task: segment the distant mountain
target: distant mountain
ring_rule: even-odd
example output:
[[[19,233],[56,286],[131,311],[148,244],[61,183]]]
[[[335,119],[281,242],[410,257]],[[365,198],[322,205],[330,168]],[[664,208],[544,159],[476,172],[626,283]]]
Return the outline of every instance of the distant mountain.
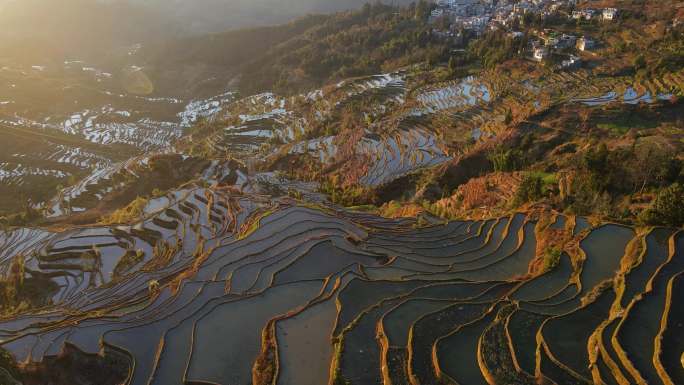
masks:
[[[145,46],[137,54],[135,58],[156,85],[155,89],[163,94],[200,94],[207,97],[227,87],[249,94],[267,91],[275,91],[289,94],[305,91],[332,81],[354,76],[368,75],[382,72],[384,68],[395,68],[428,59],[448,60],[442,39],[431,38],[429,25],[415,17],[415,10],[410,7],[399,7],[377,4],[352,11],[339,12],[332,14],[310,14],[283,24],[239,29],[166,40],[162,42]]]
[[[105,54],[112,54],[120,47],[176,34],[179,29],[176,24],[151,8],[122,1],[110,2],[103,2],[91,0],[62,0],[58,1],[38,0],[4,0],[0,5],[0,47],[2,51],[2,58],[11,58],[15,60],[29,61],[71,58],[87,59],[98,58]]]
[[[65,60],[84,60],[114,72],[118,67],[129,64],[129,52],[132,46],[185,41],[193,41],[187,37],[193,37],[204,43],[208,40],[215,40],[217,36],[205,36],[247,28],[251,29],[284,23],[309,14],[328,13],[341,10],[358,9],[367,0],[97,0],[0,0],[0,62],[18,62],[24,65],[47,64],[58,64]],[[384,3],[407,4],[410,0],[392,0]],[[214,45],[214,50],[229,49],[230,45],[223,47]],[[174,57],[166,57],[162,60],[174,60]],[[294,28],[300,33],[302,28]],[[279,27],[273,30],[278,33]]]
[[[187,31],[194,33],[207,33],[247,27],[279,24],[309,13],[326,13],[359,8],[365,3],[373,2],[368,0],[129,0],[136,4],[143,4],[159,12],[164,12],[166,16],[175,20]],[[410,4],[412,0],[383,0],[384,4],[405,5]]]

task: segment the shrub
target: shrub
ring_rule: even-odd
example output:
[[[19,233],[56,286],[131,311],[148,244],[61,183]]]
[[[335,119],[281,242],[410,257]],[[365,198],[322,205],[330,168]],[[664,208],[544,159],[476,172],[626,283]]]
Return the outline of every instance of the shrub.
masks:
[[[645,68],[646,66],[646,60],[644,56],[643,55],[639,55],[635,57],[633,61],[633,66],[635,70],[639,70]]]
[[[556,267],[560,262],[562,251],[556,248],[551,248],[546,251],[544,258],[544,270],[547,271],[552,269]]]
[[[516,149],[507,149],[499,148],[492,154],[488,155],[488,158],[492,164],[495,171],[500,172],[507,172],[519,170],[524,165],[523,156],[520,150]]]
[[[661,225],[678,227],[684,225],[684,187],[678,183],[674,183],[669,187],[661,191],[657,196],[655,200],[649,208],[642,212],[640,219],[643,223],[651,225]]]
[[[124,275],[134,267],[144,260],[145,255],[144,251],[139,249],[134,251],[130,250],[121,258],[115,267],[114,272],[114,277],[120,277]]]
[[[486,68],[493,68],[502,63],[515,57],[522,57],[527,44],[527,36],[521,39],[515,40],[511,38],[503,31],[489,31],[480,38],[472,40],[468,46],[468,53],[470,57],[480,59],[482,65]]]
[[[107,225],[129,223],[141,218],[144,213],[144,210],[148,203],[148,199],[146,198],[138,197],[126,207],[119,209],[102,219],[100,223]]]
[[[590,172],[590,184],[594,191],[604,191],[609,181],[606,177],[608,173],[609,157],[610,153],[605,143],[602,143],[597,149],[592,149],[586,152],[583,159],[584,167]]]
[[[541,199],[544,194],[544,182],[542,177],[538,175],[533,174],[525,177],[519,187],[516,193],[513,204],[517,207],[528,202],[532,202]]]
[[[333,176],[321,183],[319,190],[321,192],[328,195],[332,202],[346,207],[367,205],[376,203],[377,199],[372,189],[359,186],[350,185],[344,186],[340,183],[338,176]]]
[[[18,377],[20,380],[20,374],[15,361],[11,354],[2,348],[0,346],[0,383],[5,384],[5,383],[10,384],[19,383],[15,381]]]

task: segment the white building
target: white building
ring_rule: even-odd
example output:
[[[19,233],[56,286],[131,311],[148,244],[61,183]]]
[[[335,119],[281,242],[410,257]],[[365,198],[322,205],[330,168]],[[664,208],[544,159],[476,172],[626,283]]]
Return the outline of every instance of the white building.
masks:
[[[618,10],[614,8],[607,8],[603,9],[602,14],[603,20],[612,21],[616,19],[618,14]]]
[[[435,9],[431,12],[431,16],[434,18],[437,18],[443,16],[444,12],[444,10],[440,8],[436,9]]]
[[[582,51],[585,51],[592,50],[596,45],[595,41],[589,38],[583,37],[577,41],[577,48]]]
[[[521,14],[529,12],[534,10],[534,6],[530,3],[527,1],[523,0],[523,1],[513,5],[513,12]]]
[[[490,20],[489,16],[483,16],[481,17],[473,17],[467,18],[463,20],[462,25],[464,29],[469,30],[482,31],[486,27]]]
[[[582,10],[579,10],[573,11],[571,17],[574,19],[578,20],[583,18],[586,20],[590,20],[594,17],[595,11],[592,9],[586,9]]]
[[[536,61],[541,62],[546,59],[549,55],[549,51],[547,47],[539,47],[535,48],[533,53],[533,57]]]
[[[571,54],[567,60],[563,60],[561,64],[562,68],[569,69],[577,68],[581,66],[581,60],[579,57],[572,55]]]
[[[559,2],[554,2],[549,6],[549,10],[552,12],[556,12],[561,8],[563,4]]]
[[[471,5],[479,2],[477,1],[479,0],[437,0],[436,3],[439,7],[448,8],[456,8],[458,7]]]

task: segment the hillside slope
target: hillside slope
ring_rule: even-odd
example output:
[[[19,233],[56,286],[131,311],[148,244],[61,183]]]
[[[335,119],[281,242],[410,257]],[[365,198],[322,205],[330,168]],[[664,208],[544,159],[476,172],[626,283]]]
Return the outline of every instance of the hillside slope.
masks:
[[[333,384],[679,384],[684,378],[681,362],[683,313],[678,307],[684,273],[684,25],[675,23],[678,2],[663,3],[671,12],[661,13],[653,1],[630,1],[616,23],[571,20],[565,8],[547,18],[521,17],[518,36],[502,29],[449,37],[424,9],[376,6],[330,16],[311,16],[286,25],[216,35],[214,40],[188,40],[141,54],[149,63],[135,71],[157,87],[161,78],[172,85],[173,72],[202,67],[196,76],[217,75],[176,100],[133,90],[114,92],[117,79],[74,63],[77,76],[52,77],[59,70],[28,67],[3,69],[0,73],[20,87],[51,85],[42,104],[16,90],[4,106],[0,130],[8,139],[0,167],[14,194],[31,190],[34,176],[45,187],[62,180],[66,185],[33,201],[0,222],[0,383],[45,384]],[[530,59],[535,42],[565,34],[591,36],[601,43],[587,53],[567,46],[540,62]],[[50,110],[64,82],[75,84],[83,104],[74,115]],[[255,57],[236,59],[219,49],[234,46],[247,35],[258,46],[241,48]],[[563,68],[561,59],[577,54],[583,64]],[[162,63],[163,52],[178,52],[176,63]]]

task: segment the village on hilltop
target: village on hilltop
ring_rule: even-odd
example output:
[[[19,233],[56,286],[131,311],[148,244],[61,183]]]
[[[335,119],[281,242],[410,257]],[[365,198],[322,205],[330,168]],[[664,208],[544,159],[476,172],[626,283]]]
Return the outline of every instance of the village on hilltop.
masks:
[[[586,22],[615,22],[620,16],[620,10],[612,7],[599,9],[578,8],[578,0],[436,0],[429,19],[434,26],[433,32],[458,41],[462,39],[465,32],[480,35],[489,30],[504,30],[514,39],[527,39],[527,56],[532,60],[539,62],[546,62],[553,56],[560,59],[555,63],[561,68],[571,70],[582,66],[582,53],[587,53],[595,49],[600,44],[591,36],[578,36],[557,31],[552,29],[521,31],[521,26],[526,26],[530,20],[537,18],[546,19],[563,19],[579,23]]]

